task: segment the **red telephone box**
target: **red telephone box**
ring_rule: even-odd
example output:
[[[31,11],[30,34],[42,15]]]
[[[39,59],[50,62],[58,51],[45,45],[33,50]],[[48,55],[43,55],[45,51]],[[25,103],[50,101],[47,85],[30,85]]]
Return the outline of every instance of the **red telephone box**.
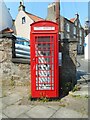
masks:
[[[32,98],[39,98],[41,97],[54,98],[59,96],[59,89],[58,66],[58,25],[56,23],[49,21],[40,21],[32,24],[31,25],[30,41],[31,47],[31,94]]]

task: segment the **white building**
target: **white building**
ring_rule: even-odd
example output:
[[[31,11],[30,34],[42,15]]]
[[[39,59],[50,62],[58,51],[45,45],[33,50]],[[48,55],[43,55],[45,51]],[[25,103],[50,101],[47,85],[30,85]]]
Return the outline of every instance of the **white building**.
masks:
[[[84,47],[85,50],[85,59],[90,60],[90,52],[89,54],[90,50],[90,32],[85,38],[85,44],[84,42],[85,46],[84,44],[85,48]]]
[[[10,13],[3,0],[0,0],[0,31],[1,31],[7,28],[12,28],[12,23],[13,25],[12,21],[12,18]]]
[[[29,39],[30,39],[30,24],[32,24],[34,22],[38,21],[43,20],[43,19],[37,16],[32,14],[25,11],[25,7],[23,3],[23,1],[21,1],[20,4],[18,11],[18,14],[15,20],[13,29],[15,34],[18,36],[23,37]]]

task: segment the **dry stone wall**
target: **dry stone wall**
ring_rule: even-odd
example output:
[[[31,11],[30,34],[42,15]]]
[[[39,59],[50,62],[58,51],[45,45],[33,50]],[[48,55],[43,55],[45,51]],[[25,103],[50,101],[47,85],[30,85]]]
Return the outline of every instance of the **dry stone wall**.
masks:
[[[11,38],[0,38],[0,79],[1,79],[3,84],[6,85],[12,84],[13,85],[27,85],[25,84],[29,85],[30,83],[29,84],[30,80],[30,65],[28,64],[13,63],[12,60],[12,43],[13,39]]]
[[[76,77],[76,72],[77,58],[77,43],[76,39],[69,39],[71,40],[67,39],[63,39],[61,45],[62,55],[62,59],[61,74],[61,85],[62,89],[65,89],[62,91],[66,91],[66,92],[72,89],[77,82]]]
[[[30,85],[31,79],[30,81],[31,76],[30,72],[31,72],[30,68],[30,64],[26,64],[14,63],[12,61],[12,43],[13,39],[11,38],[0,38],[0,80],[2,80],[3,85]],[[63,54],[62,59],[62,64],[60,73],[59,73],[61,77],[60,82],[60,86],[62,90],[59,91],[61,92],[65,92],[62,94],[68,93],[66,92],[72,88],[72,87],[76,82],[76,66],[77,60],[76,62],[77,50],[77,44],[76,40],[63,40],[61,44],[62,56]]]

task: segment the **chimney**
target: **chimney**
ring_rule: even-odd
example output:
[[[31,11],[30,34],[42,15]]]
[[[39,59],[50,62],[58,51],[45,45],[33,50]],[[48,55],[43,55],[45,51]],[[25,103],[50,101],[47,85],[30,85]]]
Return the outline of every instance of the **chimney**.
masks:
[[[56,6],[54,1],[53,3],[52,3],[48,5],[48,9],[47,18],[45,19],[50,20],[51,20],[55,22],[56,20],[55,21],[56,11],[55,13]]]
[[[20,10],[25,11],[25,8],[23,0],[20,1],[20,7],[19,5],[18,11],[22,11]]]
[[[79,18],[79,14],[77,12],[75,15],[78,20]]]
[[[60,31],[60,0],[56,0],[56,23],[58,24],[59,28],[59,33]]]

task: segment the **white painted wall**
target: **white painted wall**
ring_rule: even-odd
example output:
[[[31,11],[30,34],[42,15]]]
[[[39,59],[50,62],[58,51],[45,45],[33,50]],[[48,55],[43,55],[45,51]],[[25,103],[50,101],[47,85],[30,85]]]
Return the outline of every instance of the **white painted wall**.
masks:
[[[84,48],[85,52],[85,59],[90,60],[90,32],[85,38],[85,44],[86,44]]]
[[[9,12],[7,7],[6,6],[3,0],[0,0],[0,31],[8,27],[11,28],[12,28],[12,18],[10,12]]]
[[[30,24],[33,23],[33,20],[29,18],[27,14],[23,11],[20,11],[17,16],[15,21],[15,25],[16,35],[22,37],[29,39],[30,39]],[[25,17],[26,21],[26,23],[22,24],[22,18]]]

